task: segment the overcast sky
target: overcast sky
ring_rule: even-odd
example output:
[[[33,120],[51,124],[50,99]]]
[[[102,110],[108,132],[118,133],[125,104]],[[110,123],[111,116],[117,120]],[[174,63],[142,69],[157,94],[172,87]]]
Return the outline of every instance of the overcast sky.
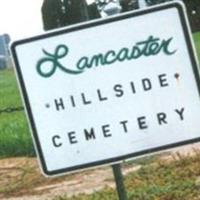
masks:
[[[44,32],[43,30],[41,12],[41,8],[43,1],[44,0],[0,0],[0,35],[6,33],[8,33],[11,37],[12,41],[40,34]],[[90,3],[94,0],[87,0],[88,2],[89,3]]]

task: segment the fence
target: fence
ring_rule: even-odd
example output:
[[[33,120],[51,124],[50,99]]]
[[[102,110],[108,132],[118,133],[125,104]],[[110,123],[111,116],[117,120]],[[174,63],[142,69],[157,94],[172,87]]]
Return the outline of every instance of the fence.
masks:
[[[0,109],[0,115],[5,114],[11,114],[15,112],[19,112],[24,111],[24,107],[20,106],[21,107],[9,107],[4,109]]]

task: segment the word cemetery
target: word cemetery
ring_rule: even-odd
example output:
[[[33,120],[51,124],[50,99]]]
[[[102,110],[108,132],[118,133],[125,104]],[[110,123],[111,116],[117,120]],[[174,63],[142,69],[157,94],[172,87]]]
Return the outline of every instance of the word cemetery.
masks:
[[[138,116],[136,119],[119,121],[118,124],[106,124],[101,126],[96,129],[93,127],[83,129],[83,130],[80,134],[75,131],[65,132],[65,134],[61,134],[65,137],[61,138],[63,137],[59,135],[54,135],[52,138],[52,143],[55,147],[59,147],[63,146],[63,142],[64,143],[76,144],[79,143],[79,137],[82,138],[82,136],[80,137],[81,134],[85,135],[84,136],[85,141],[89,141],[98,139],[98,137],[101,138],[100,134],[102,134],[104,138],[110,138],[114,134],[111,129],[113,125],[114,126],[123,134],[132,134],[134,133],[130,133],[130,123],[135,123],[133,124],[139,128],[141,130],[148,129],[149,125],[148,124],[149,119],[147,119],[153,116]],[[168,124],[170,125],[169,117],[168,119],[168,114],[163,112],[159,112],[161,113],[155,113],[155,122],[153,122],[159,126],[160,126]],[[175,113],[172,114],[176,115],[176,121],[183,121],[184,119],[184,113],[185,109],[184,107],[176,109],[170,111]]]

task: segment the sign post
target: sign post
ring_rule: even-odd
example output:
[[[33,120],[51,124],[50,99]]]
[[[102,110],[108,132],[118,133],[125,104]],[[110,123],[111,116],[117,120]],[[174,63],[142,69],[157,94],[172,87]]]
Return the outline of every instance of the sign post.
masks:
[[[197,61],[184,6],[180,3],[175,2],[124,14],[71,27],[20,41],[14,42],[12,46],[12,52],[16,67],[16,72],[20,85],[36,148],[44,174],[48,176],[54,176],[107,164],[111,165],[120,161],[194,142],[200,141],[200,125],[199,121],[200,111],[200,80]]]
[[[123,178],[123,174],[122,173],[120,164],[115,164],[113,165],[112,166],[113,172],[115,180],[117,190],[118,194],[119,200],[128,200],[126,191]]]

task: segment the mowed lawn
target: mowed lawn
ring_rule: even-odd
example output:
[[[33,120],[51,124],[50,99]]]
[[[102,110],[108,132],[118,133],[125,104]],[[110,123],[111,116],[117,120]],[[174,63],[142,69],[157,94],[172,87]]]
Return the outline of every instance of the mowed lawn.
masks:
[[[32,142],[27,122],[24,111],[17,111],[19,112],[7,113],[0,113],[0,157],[21,156],[29,155],[29,156],[34,154]],[[22,104],[14,73],[14,70],[2,70],[0,73],[0,110],[7,108],[13,108],[22,106]]]
[[[1,113],[0,116],[0,157],[26,156],[30,156],[34,155],[34,151],[31,137],[24,111],[19,112],[7,113]],[[0,73],[0,110],[10,107],[18,107],[22,106],[22,104],[14,72],[13,70],[2,70]],[[196,33],[193,35],[198,55],[200,61],[200,33]]]

